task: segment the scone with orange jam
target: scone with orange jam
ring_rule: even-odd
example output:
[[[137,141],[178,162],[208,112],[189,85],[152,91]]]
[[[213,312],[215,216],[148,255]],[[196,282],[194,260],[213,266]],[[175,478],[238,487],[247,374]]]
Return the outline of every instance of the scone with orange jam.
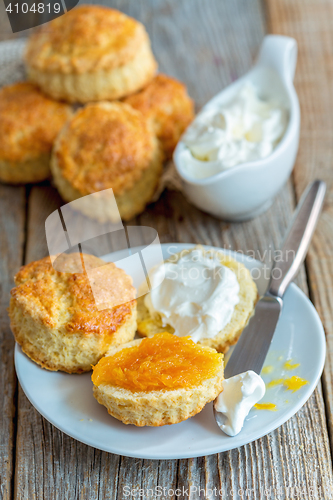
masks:
[[[188,95],[187,90],[185,85],[175,79],[163,74],[158,74],[144,89],[137,93],[126,98],[125,102],[129,104],[143,113],[151,123],[154,131],[161,144],[166,159],[171,158],[175,147],[182,134],[194,118],[194,107],[192,99]]]
[[[119,269],[112,263],[107,263],[91,255],[74,253],[76,254],[62,254],[56,261],[61,271],[56,271],[52,265],[50,256],[22,267],[15,277],[16,287],[12,289],[9,314],[15,339],[30,358],[44,368],[55,371],[59,370],[71,373],[79,373],[90,371],[92,366],[113,346],[128,342],[134,338],[136,327],[136,310],[135,291],[131,279],[123,270]],[[91,285],[92,280],[105,283],[110,287],[109,299],[105,299],[105,305],[111,307],[101,310],[97,308]],[[81,257],[84,263],[82,273]]]
[[[153,195],[162,171],[162,155],[158,141],[143,115],[125,103],[100,102],[88,105],[77,112],[60,133],[56,141],[51,162],[51,168],[55,183],[62,197],[69,202],[87,195],[112,188],[120,215],[125,220],[130,219],[142,211]],[[84,198],[81,205],[76,207],[82,212],[103,222],[114,218],[112,199],[109,206],[106,200],[93,210],[85,204]]]
[[[53,143],[60,130],[72,114],[71,107],[64,103],[54,101],[46,96],[34,85],[28,82],[21,82],[3,87],[0,91],[0,181],[13,184],[37,182],[47,179],[50,175],[50,160]]]
[[[189,337],[180,338],[163,331],[152,338],[135,340],[125,345],[110,350],[93,369],[92,379],[94,386],[94,395],[98,402],[106,407],[109,414],[126,424],[133,424],[137,426],[159,426],[181,422],[197,414],[209,402],[215,399],[222,390],[223,372],[223,355],[208,347],[196,345]]]
[[[156,71],[157,65],[151,50],[149,38],[144,26],[136,20],[114,9],[96,5],[82,5],[53,20],[35,31],[28,41],[25,59],[29,78],[40,86],[42,90],[53,98],[84,103],[106,99],[118,99],[137,91],[150,82]]]

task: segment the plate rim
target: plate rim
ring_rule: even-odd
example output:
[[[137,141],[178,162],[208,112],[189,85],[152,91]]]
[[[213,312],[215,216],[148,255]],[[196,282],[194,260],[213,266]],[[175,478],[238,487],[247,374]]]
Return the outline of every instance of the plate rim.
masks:
[[[319,382],[324,367],[326,355],[326,339],[324,329],[318,313],[310,299],[307,296],[296,284],[291,283],[289,287],[304,300],[311,309],[319,330],[318,338],[320,339],[320,356],[318,360],[318,367],[316,371],[316,375],[312,382],[308,384],[307,389],[289,410],[277,418],[261,432],[253,432],[244,439],[239,438],[239,435],[230,439],[230,447],[221,449],[218,445],[203,450],[202,453],[192,451],[175,454],[166,453],[157,455],[151,452],[145,453],[143,449],[141,454],[125,452],[98,444],[96,447],[96,441],[78,435],[75,430],[70,432],[56,422],[57,420],[46,414],[40,406],[30,399],[30,395],[22,378],[18,368],[20,355],[26,356],[17,343],[15,344],[14,359],[16,373],[20,384],[27,398],[34,408],[49,422],[62,432],[72,438],[84,444],[103,451],[132,458],[159,460],[184,459],[201,457],[232,450],[250,443],[267,435],[278,428],[286,422],[301,409],[313,393]],[[200,245],[205,248],[212,248],[234,256],[239,261],[243,263],[247,261],[257,264],[263,267],[263,263],[249,256],[240,253],[236,251],[228,250],[211,245]],[[171,242],[161,244],[162,247],[172,246],[177,246],[176,252],[186,248],[190,248],[198,245],[194,243],[179,243]],[[142,246],[132,248],[134,250]],[[33,361],[28,358],[33,364]]]

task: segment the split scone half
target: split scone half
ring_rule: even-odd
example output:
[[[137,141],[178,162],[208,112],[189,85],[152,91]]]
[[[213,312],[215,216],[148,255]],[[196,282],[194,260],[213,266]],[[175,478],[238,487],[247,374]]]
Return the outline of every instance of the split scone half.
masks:
[[[16,287],[12,289],[9,314],[15,339],[29,357],[44,368],[54,371],[60,370],[70,373],[80,373],[90,371],[92,366],[112,347],[133,340],[136,329],[136,308],[135,291],[131,279],[123,270],[119,269],[112,263],[107,263],[91,255],[75,253],[59,256],[62,271],[56,271],[52,265],[49,257],[31,263],[21,268],[15,278]],[[94,296],[91,285],[92,281],[107,282],[111,288],[109,296],[105,300],[107,308],[99,310],[96,305],[96,292]],[[83,260],[84,272],[82,272],[81,257]],[[100,288],[105,297],[105,290]],[[119,305],[112,306],[112,302]]]
[[[64,15],[53,20],[40,28],[29,38],[25,55],[25,61],[29,79],[38,85],[45,93],[56,99],[84,103],[106,99],[118,99],[137,91],[150,82],[156,72],[157,65],[151,50],[149,37],[143,25],[134,19],[114,9],[96,5],[82,5],[71,10]]]
[[[142,212],[154,193],[162,172],[162,154],[158,141],[142,113],[122,102],[100,102],[81,108],[66,125],[60,133],[55,143],[51,163],[51,168],[54,181],[63,199],[69,202],[88,195],[112,188],[121,218],[127,220]],[[116,215],[112,212],[114,205],[103,197],[101,204],[96,203],[95,210],[84,200],[75,207],[86,215],[97,219],[101,222],[116,219]]]
[[[70,106],[64,103],[54,101],[43,94],[34,84],[27,82],[21,82],[3,87],[0,91],[0,181],[12,184],[39,182],[47,179],[50,175],[50,160],[53,143],[59,132],[66,122],[72,115],[72,110]]]
[[[223,355],[206,346],[200,346],[196,344],[188,337],[177,337],[166,332],[162,332],[152,338],[135,340],[117,348],[112,348],[99,362],[93,369],[92,381],[94,385],[93,392],[98,402],[106,407],[109,414],[126,424],[133,424],[137,426],[159,426],[178,423],[187,419],[200,412],[207,403],[215,399],[222,390],[223,374]]]
[[[207,308],[205,300],[212,301],[213,312],[219,312],[224,305],[222,301],[231,301],[231,295],[235,293],[235,289],[230,288],[230,282],[225,292],[223,282],[218,289],[215,280],[212,286],[212,291],[207,297],[196,302],[195,296],[200,295],[211,278],[205,266],[199,271],[203,273],[203,278],[198,285],[191,281],[187,287],[182,280],[178,285],[177,279],[184,274],[182,267],[171,269],[170,273],[175,276],[175,280],[168,283],[167,274],[160,287],[164,287],[162,291],[158,287],[145,296],[139,297],[137,302],[138,318],[138,334],[145,337],[150,337],[162,331],[166,331],[180,335],[188,334],[199,344],[211,347],[220,352],[226,353],[231,345],[235,344],[254,312],[255,305],[258,299],[258,293],[256,285],[252,278],[249,270],[242,264],[225,253],[212,249],[207,250],[200,245],[171,256],[165,263],[173,266],[181,262],[181,259],[193,259],[193,271],[198,271],[195,267],[196,258],[212,260],[222,267],[222,271],[226,268],[234,283],[238,297],[233,297],[234,301],[232,307],[228,304],[225,315],[230,315],[225,325],[221,328],[218,321],[214,328],[214,316],[210,316],[212,307]],[[149,309],[151,303],[152,304],[151,293],[163,295],[165,303],[164,312]],[[168,322],[171,317],[180,325],[186,325],[187,332],[179,331],[175,332],[175,328]],[[178,291],[178,286],[182,286],[181,299],[177,306],[175,302]],[[193,323],[195,319],[197,323],[193,336],[188,329]],[[189,268],[185,269],[185,276],[191,276],[191,264]],[[219,275],[217,271],[214,279],[218,279]],[[208,336],[208,327],[213,327],[211,329]],[[172,288],[166,288],[171,284]],[[219,302],[219,293],[221,298]]]
[[[179,81],[164,74],[158,74],[146,87],[137,93],[126,98],[124,101],[143,113],[145,117],[149,120],[156,135],[161,144],[165,159],[170,159],[177,144],[181,136],[185,130],[194,119],[194,104],[192,100],[189,96],[185,85]]]

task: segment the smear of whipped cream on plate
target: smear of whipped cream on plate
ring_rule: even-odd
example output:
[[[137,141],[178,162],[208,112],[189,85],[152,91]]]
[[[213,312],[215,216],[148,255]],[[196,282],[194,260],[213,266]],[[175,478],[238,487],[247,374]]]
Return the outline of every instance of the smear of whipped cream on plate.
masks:
[[[220,427],[228,436],[235,436],[240,432],[244,424],[245,419],[253,406],[260,401],[265,394],[265,384],[262,378],[252,370],[248,371],[232,377],[223,381],[223,390],[216,399],[214,403],[215,410],[219,412],[222,423]]]

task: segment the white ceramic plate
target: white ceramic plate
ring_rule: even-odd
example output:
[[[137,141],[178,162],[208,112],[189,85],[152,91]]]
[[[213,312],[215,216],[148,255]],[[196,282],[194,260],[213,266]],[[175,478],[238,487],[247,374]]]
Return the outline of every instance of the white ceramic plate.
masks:
[[[18,378],[23,389],[30,401],[45,418],[63,432],[84,443],[105,451],[132,457],[154,459],[176,459],[202,456],[229,450],[244,445],[269,433],[291,418],[304,404],[315,389],[323,369],[325,354],[325,338],[323,328],[317,313],[310,301],[297,286],[291,284],[285,296],[284,307],[266,362],[272,366],[273,372],[264,378],[268,382],[272,378],[296,375],[307,379],[308,383],[295,393],[288,391],[281,385],[268,389],[263,401],[275,403],[278,409],[274,412],[252,409],[240,434],[234,437],[225,436],[217,426],[213,416],[212,403],[207,405],[201,413],[182,423],[158,428],[127,426],[108,415],[107,410],[93,398],[90,374],[78,375],[71,375],[59,372],[50,372],[41,368],[24,355],[17,344],[15,352],[15,364]],[[172,243],[162,245],[164,257],[194,245]],[[232,252],[232,256],[243,263],[250,269],[263,269],[263,265],[257,261]],[[267,287],[267,278],[256,271],[253,275],[261,295]],[[291,358],[301,366],[286,374],[283,367],[285,360]]]

